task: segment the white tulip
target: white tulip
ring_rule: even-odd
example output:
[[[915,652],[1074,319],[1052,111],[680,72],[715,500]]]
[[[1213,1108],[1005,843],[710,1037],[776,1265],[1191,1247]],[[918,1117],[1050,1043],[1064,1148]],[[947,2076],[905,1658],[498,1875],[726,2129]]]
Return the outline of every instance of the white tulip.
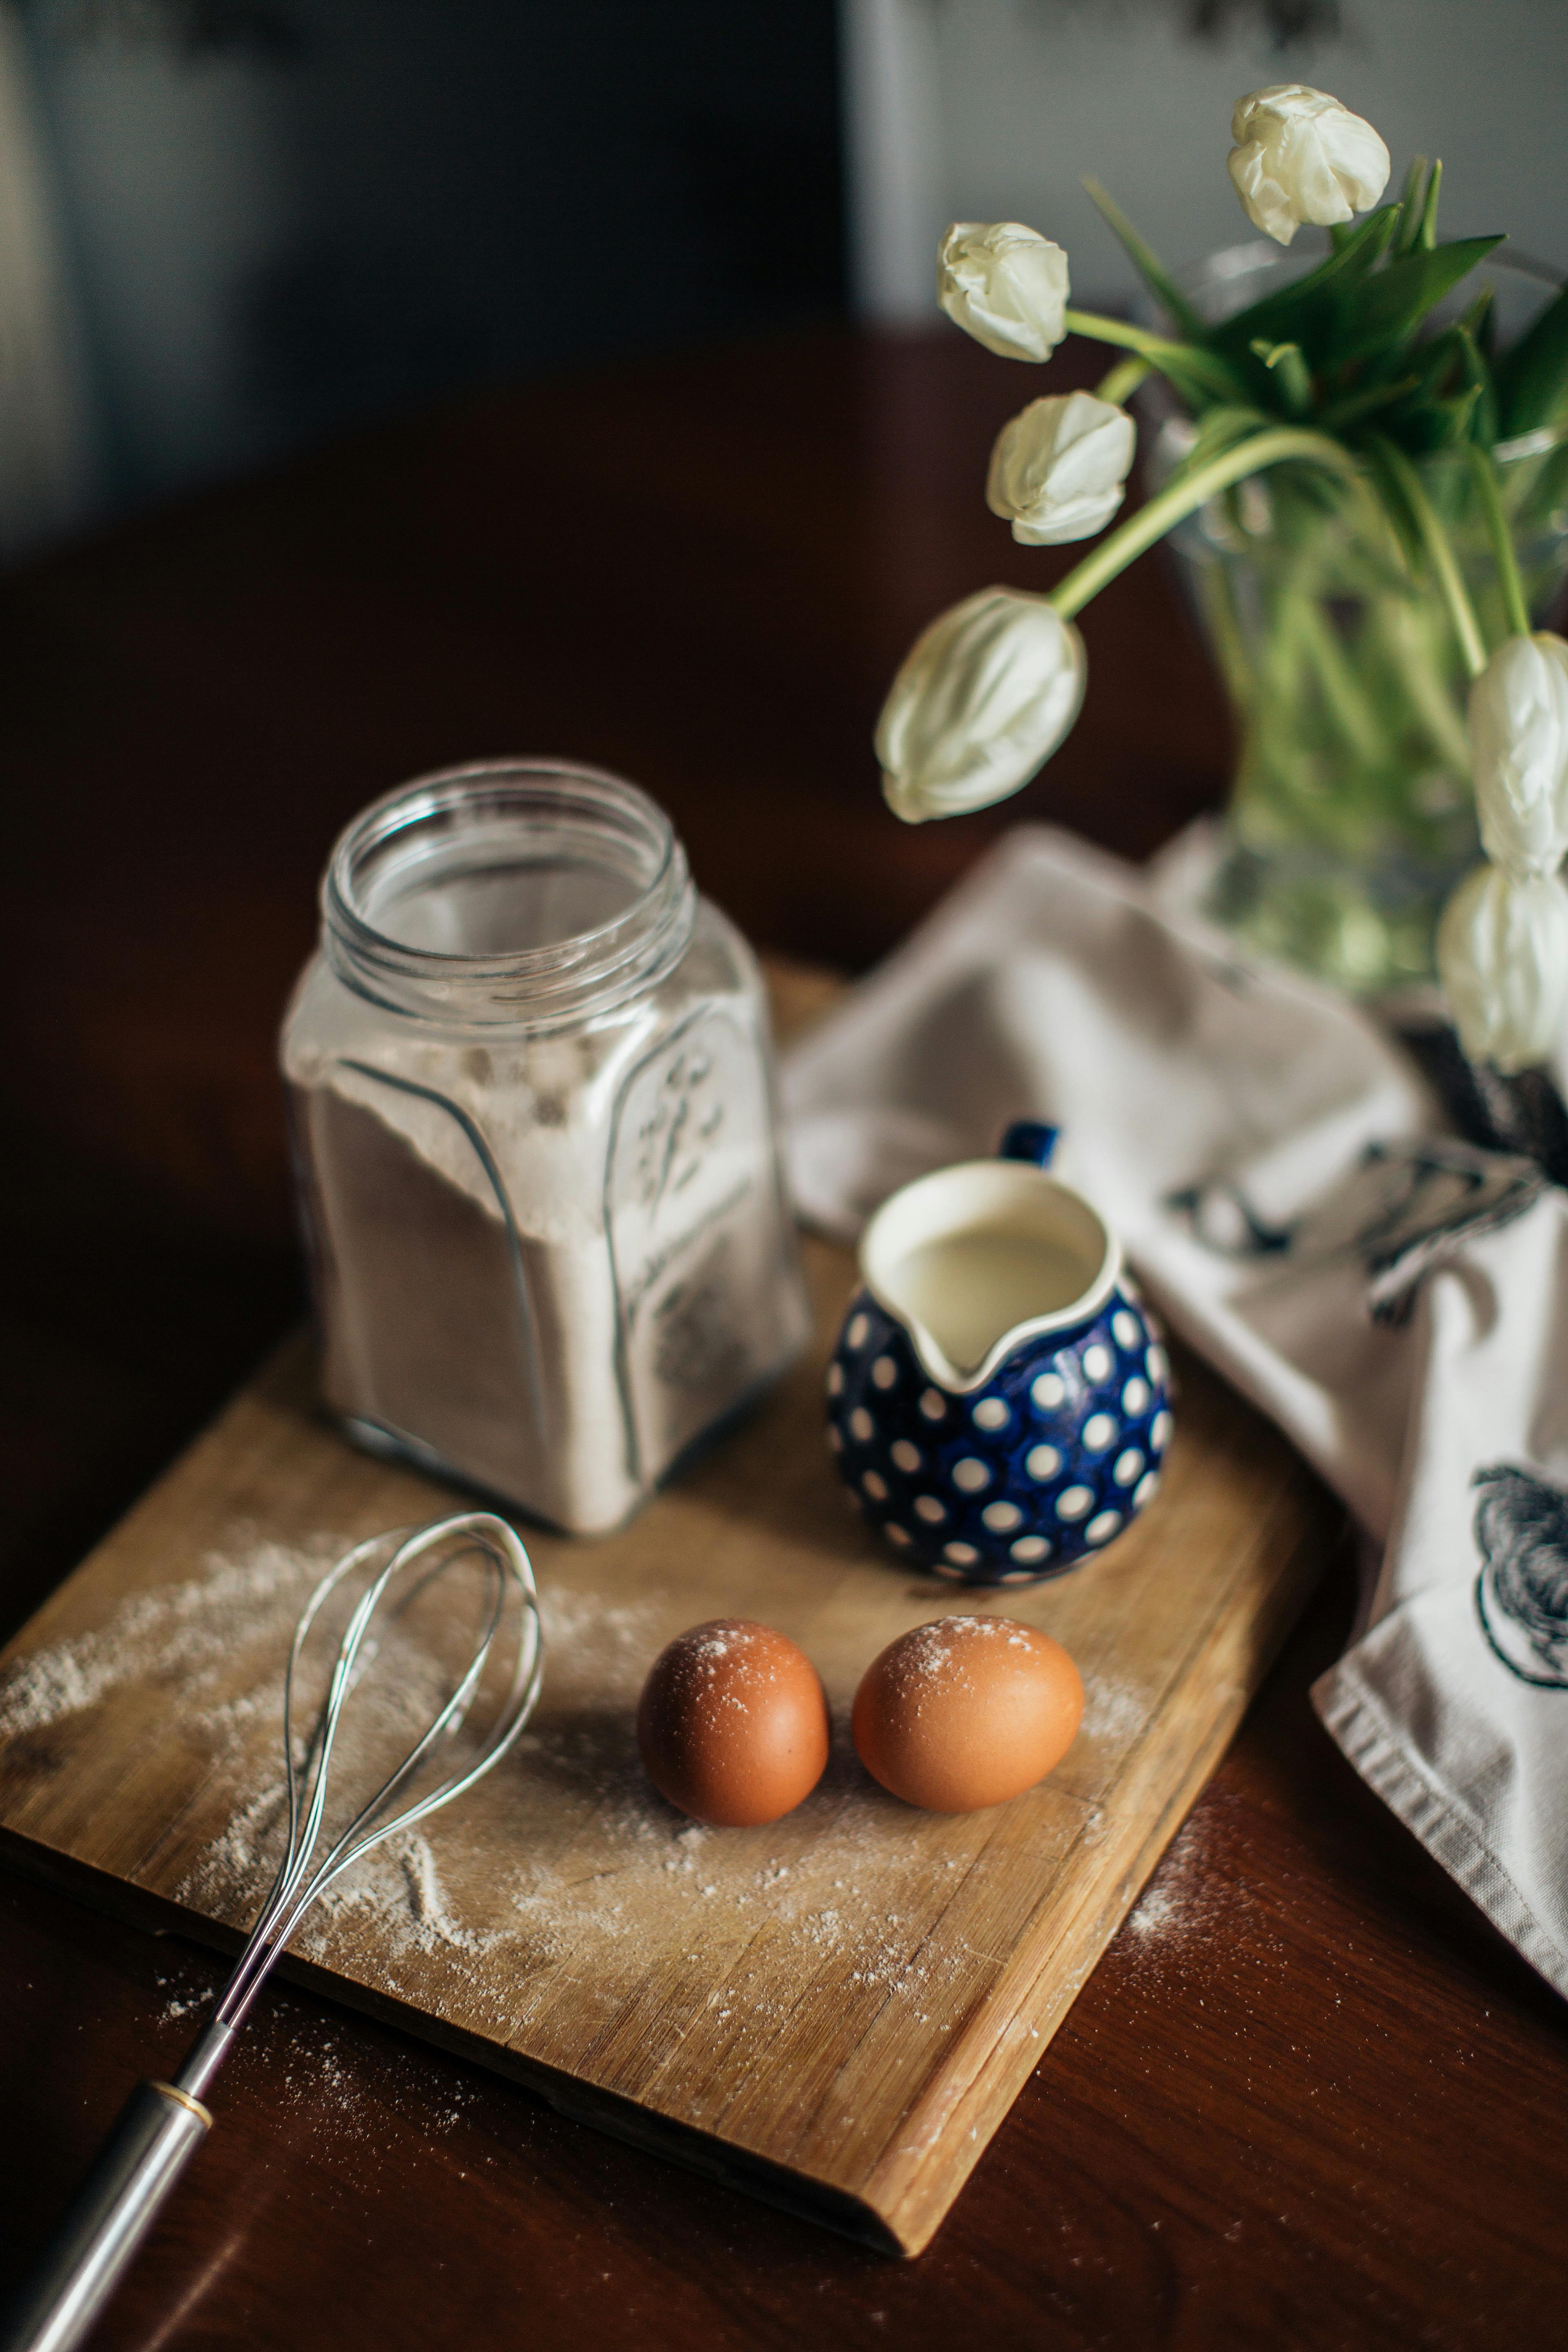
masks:
[[[1135,427],[1126,411],[1087,392],[1037,399],[1003,428],[993,449],[986,488],[986,500],[993,513],[1011,521],[1014,540],[1032,545],[1058,544],[1087,538],[1100,530],[1121,505],[1135,445]]]
[[[1065,310],[1070,291],[1066,252],[1031,228],[1016,223],[958,223],[948,227],[939,248],[938,297],[941,310],[984,346],[1001,356],[1038,362],[1047,360],[1066,333]]]
[[[1081,704],[1086,686],[1086,656],[1079,633],[1042,597],[994,587],[972,596],[940,615],[917,639],[892,683],[877,728],[876,743],[888,804],[907,823],[961,814],[989,805],[1021,789],[1069,731]]]
[[[1340,224],[1375,205],[1385,188],[1391,169],[1389,152],[1375,129],[1327,93],[1295,84],[1267,87],[1237,100],[1232,117],[1233,147],[1227,160],[1229,173],[1246,211],[1255,226],[1283,245],[1289,245],[1300,226]]]
[[[1437,965],[1462,1045],[1471,1060],[1489,1062],[1507,1074],[1543,1062],[1556,1043],[1568,1001],[1568,894],[1555,878],[1537,874],[1521,879],[1483,860],[1457,888],[1444,911],[1437,932]]]
[[[1568,852],[1568,643],[1550,632],[1513,636],[1499,648],[1469,691],[1468,714],[1472,771],[1482,845],[1494,861],[1518,876],[1553,872]]]

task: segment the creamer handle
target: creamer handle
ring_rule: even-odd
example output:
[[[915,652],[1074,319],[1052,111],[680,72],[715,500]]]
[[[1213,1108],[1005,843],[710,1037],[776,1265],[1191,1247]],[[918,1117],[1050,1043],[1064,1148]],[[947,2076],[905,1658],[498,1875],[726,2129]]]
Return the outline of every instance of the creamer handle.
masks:
[[[1045,1169],[1050,1165],[1061,1131],[1053,1125],[1031,1119],[1022,1119],[1009,1123],[998,1149],[998,1156]]]

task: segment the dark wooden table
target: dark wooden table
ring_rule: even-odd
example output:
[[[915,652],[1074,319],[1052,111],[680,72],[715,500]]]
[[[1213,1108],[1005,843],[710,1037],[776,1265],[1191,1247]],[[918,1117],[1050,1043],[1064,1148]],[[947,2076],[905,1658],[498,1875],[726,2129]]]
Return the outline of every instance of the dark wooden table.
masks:
[[[8,1631],[73,1564],[300,1308],[273,1039],[284,994],[311,940],[315,879],[332,835],[356,805],[420,769],[508,750],[585,756],[639,779],[671,808],[701,879],[761,943],[854,970],[886,948],[1015,814],[1048,816],[1140,856],[1221,794],[1227,751],[1224,712],[1159,562],[1144,562],[1089,611],[1089,709],[1044,778],[1007,809],[945,826],[902,829],[881,810],[867,739],[887,676],[920,624],[988,579],[1047,585],[1072,554],[1017,551],[980,499],[990,436],[1042,381],[950,336],[900,343],[823,336],[553,385],[452,409],[123,529],[0,583],[5,1232],[0,1603]],[[847,2346],[1476,2347],[1568,2344],[1568,2012],[1356,1780],[1315,1724],[1306,1689],[1345,1637],[1353,1582],[1341,1556],[1232,1751],[1053,2043],[933,2250],[902,2268],[587,2132],[479,2072],[283,1988],[267,1997],[221,2086],[221,2122],[102,2332],[106,2347],[334,2347]],[[217,1964],[0,1874],[0,2170],[6,2281],[20,2271],[133,2077],[177,2059]],[[1069,345],[1052,384],[1093,380]]]

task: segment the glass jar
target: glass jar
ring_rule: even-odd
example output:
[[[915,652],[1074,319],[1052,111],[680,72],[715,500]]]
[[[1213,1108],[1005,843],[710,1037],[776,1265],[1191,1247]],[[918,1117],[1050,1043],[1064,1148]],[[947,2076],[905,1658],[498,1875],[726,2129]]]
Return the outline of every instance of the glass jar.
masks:
[[[416,781],[364,810],[336,844],[322,886],[322,938],[286,1014],[281,1048],[330,1405],[359,1441],[489,1493],[574,1533],[605,1531],[627,1517],[684,1454],[777,1376],[805,1340],[809,1317],[776,1151],[767,1009],[755,960],[726,918],[694,891],[682,848],[664,814],[637,788],[595,770],[521,761],[466,767]]]

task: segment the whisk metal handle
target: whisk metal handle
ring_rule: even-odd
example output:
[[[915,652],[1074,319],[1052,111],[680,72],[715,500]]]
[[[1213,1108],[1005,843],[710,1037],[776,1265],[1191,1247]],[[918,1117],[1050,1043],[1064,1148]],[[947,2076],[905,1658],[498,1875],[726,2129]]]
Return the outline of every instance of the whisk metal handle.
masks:
[[[161,2081],[144,2081],[132,2092],[61,2224],[21,2304],[7,2316],[0,2340],[3,2352],[70,2352],[84,2340],[139,2248],[187,2161],[207,2133],[213,2119],[205,2107],[188,2093]]]

